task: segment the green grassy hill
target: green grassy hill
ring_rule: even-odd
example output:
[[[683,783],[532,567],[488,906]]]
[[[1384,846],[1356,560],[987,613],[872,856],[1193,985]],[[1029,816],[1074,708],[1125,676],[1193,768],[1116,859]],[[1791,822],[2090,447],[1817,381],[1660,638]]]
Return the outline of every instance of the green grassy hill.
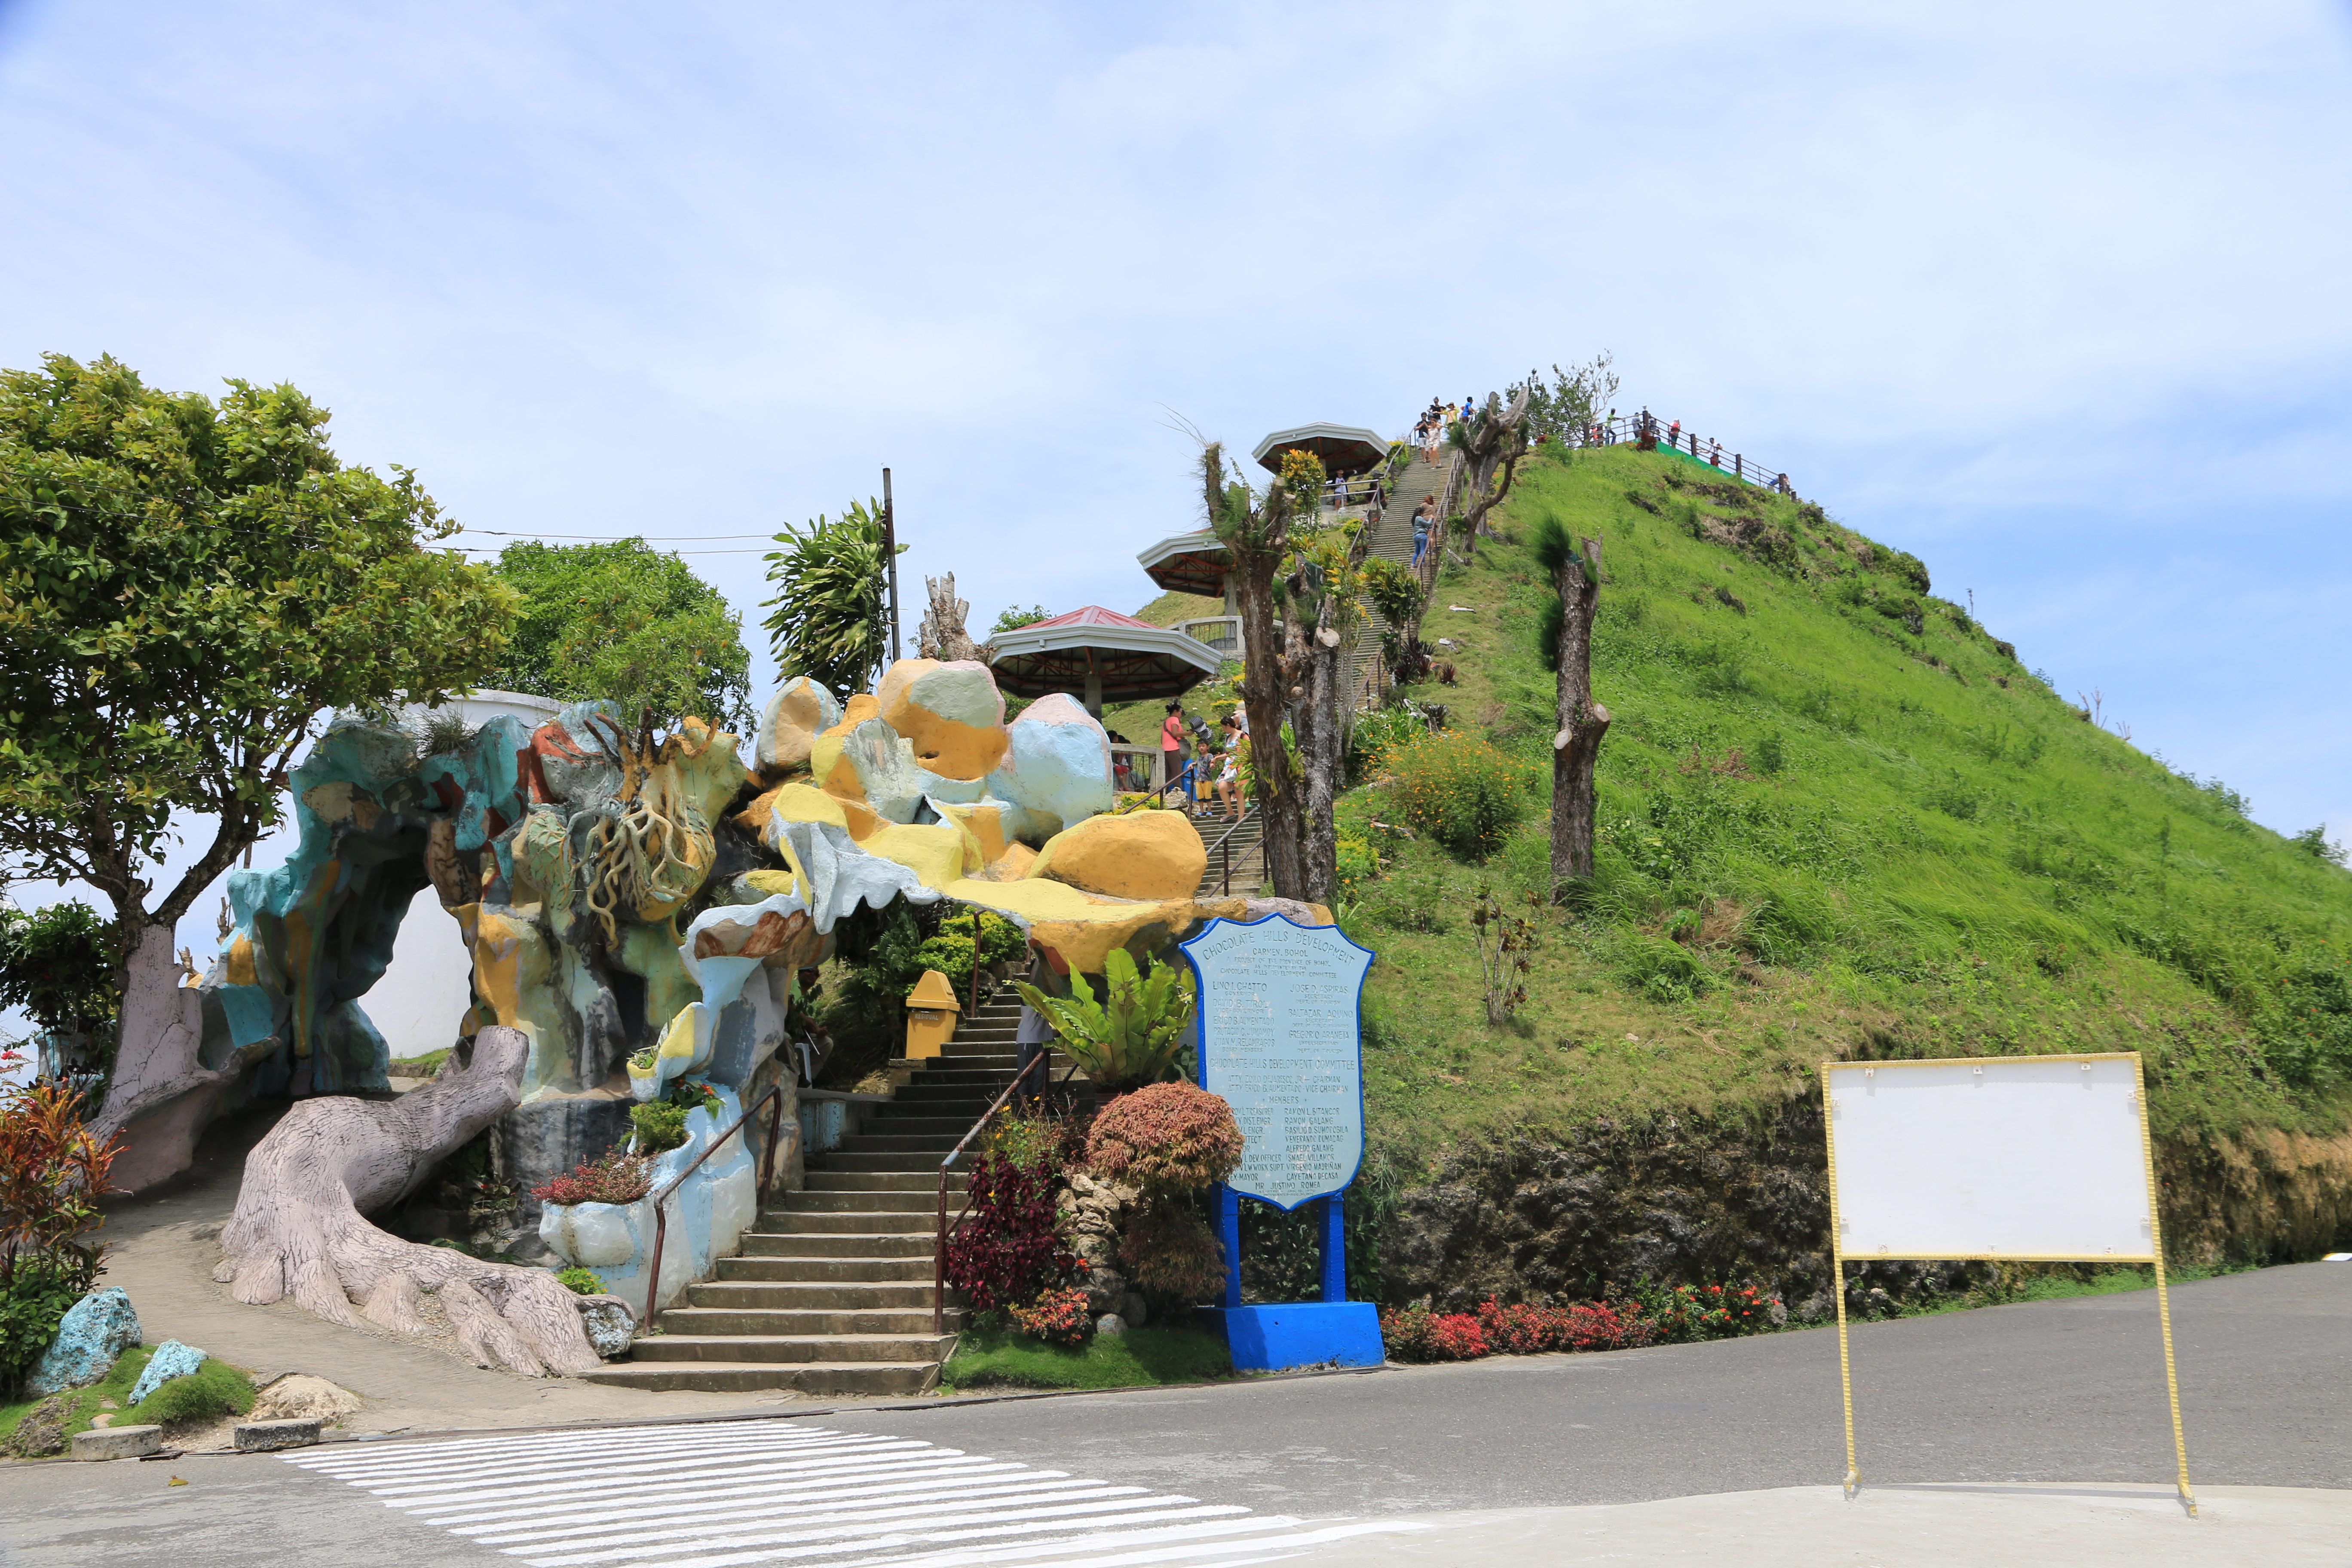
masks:
[[[2302,1137],[2295,1157],[2336,1205],[2352,1187],[2347,1076],[2352,1072],[2352,875],[2246,818],[2238,795],[2181,775],[2087,721],[1955,605],[1929,595],[1927,569],[1793,501],[1733,481],[1687,458],[1617,448],[1534,463],[1471,564],[1445,568],[1423,631],[1453,641],[1460,683],[1406,691],[1445,706],[1448,735],[1486,739],[1524,770],[1523,818],[1482,861],[1452,857],[1406,826],[1392,785],[1367,783],[1344,797],[1341,832],[1381,858],[1343,900],[1342,923],[1381,955],[1370,979],[1367,1067],[1375,1184],[1423,1187],[1481,1151],[1687,1123],[1764,1130],[1811,1096],[1820,1059],[2137,1049],[2148,1064],[2155,1131],[2176,1152]],[[1487,1024],[1467,907],[1482,885],[1519,904],[1546,889],[1553,685],[1532,640],[1548,584],[1525,545],[1531,520],[1548,510],[1605,544],[1593,684],[1615,719],[1601,754],[1598,876],[1578,909],[1533,910],[1540,942],[1516,1019]]]

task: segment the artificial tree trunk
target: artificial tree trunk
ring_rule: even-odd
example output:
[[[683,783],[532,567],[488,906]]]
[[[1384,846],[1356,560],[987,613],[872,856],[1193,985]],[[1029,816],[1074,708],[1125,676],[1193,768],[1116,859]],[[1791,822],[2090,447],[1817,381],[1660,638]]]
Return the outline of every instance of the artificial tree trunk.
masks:
[[[119,973],[120,993],[117,1051],[101,1107],[90,1128],[103,1141],[121,1139],[121,1151],[109,1178],[116,1191],[136,1192],[186,1168],[226,1074],[204,1068],[198,1057],[204,1030],[198,992],[182,984],[184,972],[174,954],[173,924],[136,918]]]
[[[1244,658],[1242,690],[1250,727],[1252,767],[1267,875],[1277,897],[1305,899],[1300,832],[1302,782],[1293,769],[1281,736],[1294,700],[1286,660],[1274,626],[1273,581],[1281,551],[1234,549]]]
[[[941,577],[925,577],[929,606],[918,630],[918,656],[944,661],[980,660],[982,653],[966,631],[969,603],[957,597],[954,575],[950,573]]]
[[[1343,780],[1346,732],[1346,637],[1331,622],[1328,600],[1325,617],[1303,649],[1306,723],[1301,725],[1300,746],[1304,774],[1299,828],[1300,892],[1291,896],[1328,906],[1337,893],[1335,801]]]
[[[1592,700],[1590,670],[1591,634],[1596,614],[1601,567],[1601,541],[1583,539],[1581,560],[1572,554],[1556,569],[1554,586],[1562,605],[1557,670],[1557,731],[1553,740],[1553,795],[1550,822],[1551,875],[1556,893],[1567,883],[1590,879],[1592,874],[1595,826],[1594,776],[1598,752],[1612,720],[1607,709]]]
[[[332,1096],[298,1102],[248,1155],[236,1208],[220,1238],[225,1258],[213,1274],[243,1303],[269,1304],[290,1295],[302,1308],[329,1321],[356,1327],[362,1318],[396,1332],[420,1332],[419,1293],[432,1291],[462,1345],[478,1364],[532,1374],[583,1373],[599,1363],[582,1322],[582,1303],[615,1299],[577,1296],[548,1271],[483,1261],[449,1248],[403,1242],[362,1218],[416,1191],[439,1163],[517,1104],[530,1042],[519,1029],[494,1026],[483,1028],[434,1081],[387,1104]]]

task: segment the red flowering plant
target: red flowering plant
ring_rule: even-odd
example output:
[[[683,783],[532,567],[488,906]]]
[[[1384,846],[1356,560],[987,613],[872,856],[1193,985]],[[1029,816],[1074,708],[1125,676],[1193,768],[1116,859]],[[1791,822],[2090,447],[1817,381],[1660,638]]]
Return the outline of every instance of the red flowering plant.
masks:
[[[1475,1359],[1491,1352],[1478,1317],[1469,1314],[1441,1314],[1420,1303],[1399,1310],[1384,1310],[1380,1318],[1387,1355],[1398,1361],[1426,1362]]]
[[[1633,1294],[1660,1343],[1688,1342],[1747,1335],[1777,1327],[1779,1299],[1750,1287],[1718,1284],[1659,1287],[1644,1284],[1636,1286]]]
[[[1093,1321],[1089,1315],[1086,1290],[1078,1286],[1045,1289],[1029,1306],[1013,1305],[1007,1311],[1015,1327],[1026,1335],[1052,1343],[1075,1346],[1083,1342],[1093,1331]]]
[[[1490,1298],[1475,1313],[1438,1314],[1423,1304],[1382,1312],[1381,1322],[1388,1355],[1398,1361],[1467,1360],[1493,1353],[1522,1354],[1622,1349],[1653,1342],[1653,1329],[1637,1312],[1622,1303],[1602,1302],[1556,1308],[1528,1303],[1505,1304]]]

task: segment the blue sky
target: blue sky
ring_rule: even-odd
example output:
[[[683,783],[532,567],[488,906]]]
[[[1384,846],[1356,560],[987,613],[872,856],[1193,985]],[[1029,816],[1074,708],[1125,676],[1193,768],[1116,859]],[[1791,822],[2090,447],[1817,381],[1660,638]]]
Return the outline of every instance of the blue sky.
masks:
[[[288,379],[329,405],[347,459],[413,465],[449,511],[485,531],[646,536],[715,551],[868,493],[893,466],[913,599],[925,572],[954,571],[980,628],[1008,603],[1134,608],[1150,595],[1133,552],[1192,522],[1191,447],[1170,411],[1237,444],[1318,417],[1401,430],[1431,395],[1481,394],[1531,366],[1614,353],[1623,396],[1769,460],[1844,521],[1910,551],[2065,692],[2097,689],[2142,746],[2245,792],[2263,823],[2352,836],[2343,631],[2352,605],[2352,16],[2344,5],[1243,5],[750,6],[0,4],[0,365],[110,352],[172,389]],[[755,623],[761,563],[746,552],[689,557]],[[209,949],[209,899],[183,934]]]

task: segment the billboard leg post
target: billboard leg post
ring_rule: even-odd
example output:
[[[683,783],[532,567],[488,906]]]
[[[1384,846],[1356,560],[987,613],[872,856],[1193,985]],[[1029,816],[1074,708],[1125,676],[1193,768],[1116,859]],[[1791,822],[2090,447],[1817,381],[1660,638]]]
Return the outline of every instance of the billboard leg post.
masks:
[[[1833,1256],[1833,1289],[1836,1306],[1846,1456],[1849,1466],[1842,1486],[1850,1500],[1858,1489],[1858,1475],[1854,1440],[1844,1280],[1842,1254]]]
[[[2141,1146],[2147,1191],[2149,1242],[2158,1307],[2172,1432],[2175,1440],[2179,1494],[2190,1517],[2197,1517],[2197,1508],[2189,1480],[2178,1386],[2161,1235],[2160,1191],[2153,1157],[2144,1068],[2136,1057],[2133,1067],[2137,1087],[2134,1100],[2142,1136]]]

